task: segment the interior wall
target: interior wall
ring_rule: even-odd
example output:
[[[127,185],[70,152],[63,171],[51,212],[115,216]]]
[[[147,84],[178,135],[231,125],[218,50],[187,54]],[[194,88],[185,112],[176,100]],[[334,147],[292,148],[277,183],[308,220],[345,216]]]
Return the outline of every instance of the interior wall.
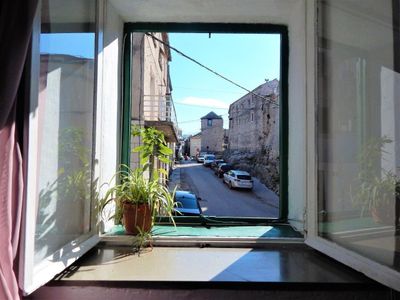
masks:
[[[119,159],[120,131],[121,83],[122,79],[121,68],[123,41],[123,27],[124,21],[110,1],[100,1],[102,9],[102,14],[100,14],[100,32],[102,39],[99,60],[99,81],[98,88],[99,94],[98,101],[98,119],[101,120],[97,134],[98,141],[101,143],[98,157],[99,161],[98,163],[101,167],[100,174],[99,183],[102,184],[110,181],[115,173]],[[113,221],[104,223],[104,229],[107,230],[111,228]]]

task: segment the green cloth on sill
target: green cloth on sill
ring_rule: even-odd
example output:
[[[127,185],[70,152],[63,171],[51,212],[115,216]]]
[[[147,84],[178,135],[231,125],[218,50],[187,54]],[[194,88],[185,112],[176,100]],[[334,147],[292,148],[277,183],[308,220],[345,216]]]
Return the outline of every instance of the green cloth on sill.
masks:
[[[152,230],[153,236],[167,236],[169,237],[174,236],[207,237],[238,237],[243,238],[247,237],[272,238],[302,238],[303,236],[288,225],[255,226],[226,226],[222,227],[220,226],[214,227],[192,226],[177,226],[175,227],[171,225],[155,225]],[[113,236],[124,235],[125,231],[123,225],[116,225],[111,231],[106,234],[108,236]]]

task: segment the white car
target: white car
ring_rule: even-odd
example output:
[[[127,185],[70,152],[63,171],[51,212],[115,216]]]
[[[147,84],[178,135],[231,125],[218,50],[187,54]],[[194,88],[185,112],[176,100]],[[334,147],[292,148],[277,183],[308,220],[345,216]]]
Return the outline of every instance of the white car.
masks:
[[[215,159],[215,155],[211,154],[208,154],[204,156],[204,160],[203,165],[207,167],[209,167],[211,164]]]
[[[224,183],[228,184],[228,185],[230,189],[235,188],[239,188],[252,189],[253,187],[253,181],[249,173],[244,171],[236,170],[231,170],[225,173],[224,172],[223,179]]]
[[[204,155],[199,155],[197,158],[197,162],[199,163],[203,163],[204,161]]]

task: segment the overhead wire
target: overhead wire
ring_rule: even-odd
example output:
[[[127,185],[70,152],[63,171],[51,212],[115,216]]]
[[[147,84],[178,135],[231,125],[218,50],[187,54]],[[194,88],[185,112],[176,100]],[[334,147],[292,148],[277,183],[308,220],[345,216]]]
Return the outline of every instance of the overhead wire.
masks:
[[[276,106],[280,106],[277,103],[273,102],[269,99],[264,96],[257,94],[250,90],[237,83],[221,74],[206,66],[195,59],[187,55],[181,51],[167,43],[159,39],[152,34],[147,32],[146,31],[146,35],[151,37],[155,40],[160,43],[179,54],[189,60],[200,66],[205,69],[219,77],[244,90],[251,94],[261,98],[265,100],[269,103]]]

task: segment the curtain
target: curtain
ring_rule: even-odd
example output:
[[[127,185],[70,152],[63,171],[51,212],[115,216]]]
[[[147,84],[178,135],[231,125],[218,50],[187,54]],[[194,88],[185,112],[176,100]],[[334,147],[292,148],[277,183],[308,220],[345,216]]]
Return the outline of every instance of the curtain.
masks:
[[[26,114],[21,110],[27,100],[25,91],[21,91],[24,87],[22,76],[27,56],[32,29],[33,20],[38,0],[2,0],[0,4],[0,299],[19,299],[19,294],[16,271],[18,262],[17,256],[20,234],[24,184],[23,163],[21,150],[22,146],[22,134],[20,125],[24,123]]]

